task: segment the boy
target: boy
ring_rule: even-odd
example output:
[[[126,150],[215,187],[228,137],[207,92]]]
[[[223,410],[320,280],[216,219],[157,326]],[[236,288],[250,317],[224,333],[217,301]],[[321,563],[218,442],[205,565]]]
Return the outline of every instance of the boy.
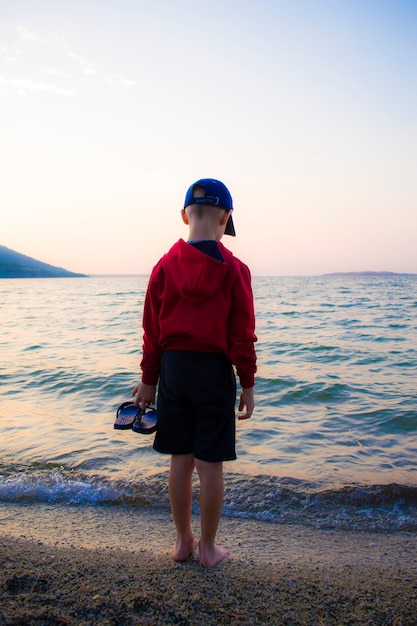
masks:
[[[132,392],[136,405],[144,409],[155,401],[158,381],[158,426],[153,446],[158,452],[171,454],[169,492],[172,513],[177,533],[173,556],[175,561],[185,561],[197,546],[191,529],[192,475],[196,467],[200,482],[201,539],[198,543],[200,562],[203,567],[213,567],[227,556],[228,552],[214,544],[224,501],[223,461],[235,459],[235,418],[236,382],[232,363],[236,366],[242,389],[239,404],[239,411],[245,411],[238,419],[250,418],[254,408],[254,376],[256,369],[254,308],[249,269],[219,242],[224,234],[235,235],[232,217],[232,198],[224,183],[213,179],[200,179],[188,189],[181,214],[185,224],[189,226],[189,242],[180,239],[158,263],[152,271],[145,300],[143,319],[144,336],[143,340],[142,379]]]

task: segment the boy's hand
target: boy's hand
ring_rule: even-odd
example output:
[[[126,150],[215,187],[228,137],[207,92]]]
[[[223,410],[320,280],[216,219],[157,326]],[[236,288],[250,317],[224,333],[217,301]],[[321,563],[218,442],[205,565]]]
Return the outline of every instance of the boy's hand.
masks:
[[[156,393],[156,385],[149,385],[142,382],[139,382],[135,387],[131,395],[132,397],[135,396],[134,406],[140,406],[141,410],[145,411],[148,406],[155,403]]]
[[[241,392],[238,410],[243,411],[246,405],[246,411],[243,415],[238,415],[238,419],[241,420],[247,419],[251,417],[254,409],[254,388],[243,388]]]

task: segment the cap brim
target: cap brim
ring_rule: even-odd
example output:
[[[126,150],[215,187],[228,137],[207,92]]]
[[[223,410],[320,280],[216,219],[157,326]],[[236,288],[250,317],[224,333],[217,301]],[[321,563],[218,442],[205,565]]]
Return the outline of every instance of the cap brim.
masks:
[[[225,233],[226,235],[235,236],[236,236],[236,234],[232,217],[231,213],[226,224]]]

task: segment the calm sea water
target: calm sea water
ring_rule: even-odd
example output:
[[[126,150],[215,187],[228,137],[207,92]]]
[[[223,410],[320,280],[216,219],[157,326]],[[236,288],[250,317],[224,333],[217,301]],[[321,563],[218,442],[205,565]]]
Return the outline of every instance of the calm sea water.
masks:
[[[226,464],[225,515],[276,521],[305,523],[318,527],[417,530],[417,276],[326,276],[322,277],[257,278],[253,280],[257,318],[258,364],[255,413],[251,420],[238,423],[238,461]],[[169,507],[166,485],[169,458],[152,451],[152,437],[112,429],[117,405],[128,399],[139,374],[141,339],[141,314],[148,277],[109,277],[78,279],[0,280],[0,501],[66,503]]]

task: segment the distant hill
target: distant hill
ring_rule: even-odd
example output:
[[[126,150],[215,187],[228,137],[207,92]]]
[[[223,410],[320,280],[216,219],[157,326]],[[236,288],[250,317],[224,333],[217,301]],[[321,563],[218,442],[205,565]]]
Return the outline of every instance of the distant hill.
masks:
[[[0,278],[54,278],[77,277],[85,277],[87,275],[71,272],[62,268],[56,267],[42,262],[9,249],[4,246],[0,246]]]
[[[408,277],[416,277],[417,274],[411,273],[400,273],[388,271],[360,271],[358,272],[337,272],[324,274],[324,276],[334,276],[339,277],[346,276],[381,277],[403,276]]]

